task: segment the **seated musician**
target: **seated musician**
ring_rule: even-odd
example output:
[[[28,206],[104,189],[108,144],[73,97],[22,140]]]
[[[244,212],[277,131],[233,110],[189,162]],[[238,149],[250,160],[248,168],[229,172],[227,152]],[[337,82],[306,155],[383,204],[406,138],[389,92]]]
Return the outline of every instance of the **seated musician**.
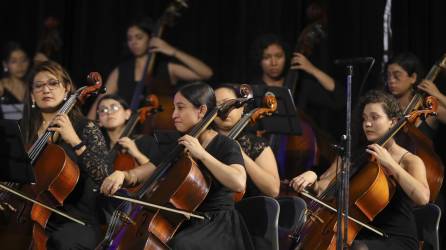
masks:
[[[58,132],[53,138],[64,150],[67,155],[76,163],[80,170],[80,176],[76,186],[64,202],[63,209],[66,213],[89,224],[89,226],[83,226],[68,220],[56,214],[52,214],[46,229],[46,233],[49,238],[47,242],[47,249],[93,249],[101,239],[101,234],[97,217],[97,205],[96,201],[98,196],[94,191],[108,174],[109,164],[106,159],[106,146],[105,141],[98,127],[82,115],[78,107],[74,107],[68,114],[58,114],[57,111],[75,90],[72,80],[66,71],[58,63],[48,61],[35,66],[31,72],[28,91],[25,101],[24,115],[21,124],[25,144],[31,144],[47,130]]]
[[[167,244],[173,249],[253,249],[248,233],[242,220],[234,208],[233,193],[244,191],[246,182],[246,174],[242,155],[236,142],[222,135],[218,134],[215,130],[208,128],[197,139],[186,134],[193,127],[201,121],[206,114],[216,106],[216,102],[214,92],[211,87],[203,83],[192,83],[184,86],[178,90],[174,97],[174,112],[172,116],[176,129],[185,135],[178,139],[178,143],[184,146],[187,151],[201,165],[200,169],[212,177],[212,182],[209,193],[197,210],[206,214],[208,218],[202,221],[192,219],[186,223]],[[134,185],[143,182],[148,179],[155,169],[153,164],[149,163],[128,171],[116,171],[105,179],[101,187],[101,192],[108,195],[115,193],[122,185]]]
[[[135,159],[138,165],[143,165],[151,160],[153,162],[156,155],[157,146],[153,138],[149,136],[137,135],[133,138],[125,137],[121,137],[126,125],[127,120],[129,119],[132,113],[127,103],[120,97],[116,95],[105,95],[99,100],[98,105],[97,114],[99,125],[103,130],[105,139],[107,143],[107,147],[110,151],[117,143],[129,154]],[[116,155],[110,156],[112,161],[115,159]]]
[[[151,37],[155,27],[151,19],[147,17],[132,21],[127,29],[127,45],[132,57],[128,60],[118,65],[109,75],[106,82],[107,94],[119,94],[127,103],[131,102],[136,84],[140,81],[144,71],[144,67],[147,61],[149,48],[151,53],[158,53],[158,59],[154,67],[152,76],[152,85],[156,81],[162,84],[175,84],[180,81],[185,81],[206,80],[212,77],[213,74],[212,69],[200,60],[175,47],[158,37]],[[95,116],[97,102],[91,107],[88,117],[93,120]],[[170,96],[174,93],[162,93]]]
[[[242,154],[244,159],[246,172],[247,172],[247,185],[244,197],[264,195],[268,196],[275,197],[279,194],[280,183],[276,161],[273,153],[266,140],[251,133],[243,133],[236,138],[242,149]],[[243,107],[230,111],[227,119],[223,120],[218,117],[215,120],[216,128],[220,134],[227,135],[236,123],[241,119],[244,109]],[[237,98],[234,86],[230,85],[221,85],[215,89],[217,104],[223,103],[224,101]]]
[[[390,59],[387,65],[387,75],[386,90],[397,98],[401,108],[404,110],[406,108],[413,97],[417,88],[436,98],[439,102],[437,113],[435,117],[431,116],[415,125],[431,139],[434,139],[440,121],[442,123],[446,123],[446,96],[442,93],[441,93],[433,82],[429,80],[423,80],[424,74],[420,60],[413,54],[406,52],[407,53],[402,53]]]
[[[386,238],[378,236],[363,228],[353,243],[351,249],[418,249],[416,225],[412,209],[413,205],[423,205],[429,202],[430,190],[427,182],[425,166],[421,159],[396,143],[394,139],[390,139],[384,147],[374,143],[379,139],[395,125],[401,113],[398,103],[391,95],[378,91],[370,91],[361,99],[362,123],[363,133],[369,144],[366,151],[375,158],[386,174],[392,178],[397,184],[396,191],[387,207],[376,216],[371,225],[387,233],[390,237]],[[319,195],[323,193],[336,176],[336,160],[326,172],[319,177],[312,171],[308,171],[296,177],[289,183],[298,193],[306,188]]]

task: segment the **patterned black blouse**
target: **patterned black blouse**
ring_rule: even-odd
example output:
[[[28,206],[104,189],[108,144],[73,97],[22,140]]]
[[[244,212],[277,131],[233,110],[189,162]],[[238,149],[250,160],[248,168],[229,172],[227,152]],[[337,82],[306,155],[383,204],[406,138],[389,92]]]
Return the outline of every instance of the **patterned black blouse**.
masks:
[[[254,134],[246,133],[238,137],[237,140],[243,150],[249,157],[255,161],[263,151],[267,147],[269,146],[267,142],[264,138],[256,136]],[[244,197],[248,197],[255,196],[264,195],[257,187],[248,174],[247,179],[247,184],[246,191]]]

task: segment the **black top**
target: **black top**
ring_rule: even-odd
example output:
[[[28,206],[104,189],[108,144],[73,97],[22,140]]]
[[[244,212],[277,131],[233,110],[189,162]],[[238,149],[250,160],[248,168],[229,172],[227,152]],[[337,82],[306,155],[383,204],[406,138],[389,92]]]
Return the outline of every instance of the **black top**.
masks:
[[[236,138],[243,150],[251,159],[255,161],[264,150],[265,148],[269,146],[267,142],[264,138],[256,136],[250,133],[246,133]],[[245,198],[253,196],[257,196],[264,195],[257,187],[248,174],[247,176],[247,182],[246,191],[244,197]]]
[[[201,162],[198,162],[203,172],[208,174],[212,179],[212,183],[208,194],[203,202],[197,210],[204,213],[208,218],[204,220],[190,220],[186,222],[175,236],[168,243],[169,247],[176,250],[183,249],[207,250],[210,249],[220,250],[233,249],[253,249],[252,243],[250,237],[243,220],[234,207],[234,192],[221,184],[207,169]],[[244,161],[238,144],[234,141],[225,136],[218,134],[209,144],[205,150],[218,160],[227,165],[236,164],[244,165]]]
[[[0,106],[1,104],[0,113],[0,118],[5,119],[9,119],[18,120],[22,118],[23,109],[23,105],[21,101],[16,98],[8,89],[4,88],[4,90],[3,94],[0,98]]]
[[[97,217],[98,207],[97,200],[99,194],[93,190],[98,189],[103,180],[107,177],[109,173],[108,169],[111,164],[108,159],[105,140],[100,130],[93,122],[89,121],[85,118],[76,124],[73,124],[75,130],[79,137],[86,145],[86,150],[78,157],[71,146],[61,140],[58,144],[64,149],[66,153],[78,166],[80,170],[80,176],[77,184],[75,188],[65,201],[63,209],[71,215],[84,220],[88,223],[92,224],[97,223]],[[55,215],[50,218],[57,223],[66,222],[65,218]]]
[[[118,95],[122,97],[130,105],[133,96],[134,90],[138,82],[135,79],[135,59],[133,58],[118,65],[118,69],[119,73],[118,78]],[[155,65],[153,76],[153,80],[149,83],[152,85],[164,84],[170,84],[170,81],[168,71],[168,61],[163,59],[158,61]],[[143,96],[145,96],[152,91],[145,86],[143,93]],[[156,91],[158,91],[162,88],[156,88]],[[170,93],[164,93],[167,94],[172,94]]]

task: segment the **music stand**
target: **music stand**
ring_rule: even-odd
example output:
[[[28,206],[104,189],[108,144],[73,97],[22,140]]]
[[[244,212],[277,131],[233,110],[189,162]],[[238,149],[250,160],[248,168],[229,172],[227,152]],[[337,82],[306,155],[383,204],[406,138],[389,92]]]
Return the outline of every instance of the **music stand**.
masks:
[[[0,181],[13,182],[27,184],[35,182],[35,178],[31,163],[23,143],[20,128],[18,122],[14,120],[7,120],[1,119],[0,124]]]
[[[273,94],[276,98],[277,102],[277,110],[270,116],[262,118],[258,123],[257,130],[264,131],[271,134],[298,135],[302,135],[302,130],[300,126],[299,120],[296,107],[291,93],[289,89],[284,87],[275,87],[264,85],[252,85],[253,93],[256,107],[262,106],[263,99],[266,93],[269,92]]]

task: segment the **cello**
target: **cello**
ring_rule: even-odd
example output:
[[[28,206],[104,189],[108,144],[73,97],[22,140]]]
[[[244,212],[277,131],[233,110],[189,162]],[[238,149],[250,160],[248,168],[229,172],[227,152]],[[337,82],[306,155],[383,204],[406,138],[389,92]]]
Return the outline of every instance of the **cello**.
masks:
[[[28,155],[34,168],[34,172],[36,181],[32,188],[35,200],[40,201],[50,202],[53,207],[62,206],[65,200],[74,189],[79,178],[80,171],[77,165],[72,161],[61,147],[53,143],[49,143],[55,132],[47,130],[35,142],[28,151]],[[46,249],[46,245],[47,237],[45,233],[45,229],[48,221],[52,213],[47,207],[34,203],[31,210],[31,219],[35,222],[32,230],[34,249]],[[88,75],[88,81],[95,85],[82,87],[69,97],[56,113],[68,113],[78,101],[83,101],[89,96],[102,90],[102,80],[100,74],[96,72],[93,72]]]
[[[386,175],[381,166],[371,159],[369,155],[364,151],[359,156],[354,158],[350,184],[349,199],[349,214],[348,227],[347,244],[351,245],[354,239],[363,226],[364,227],[386,238],[386,234],[373,227],[368,226],[365,222],[373,221],[376,215],[380,213],[389,203],[395,191],[396,184],[394,180]],[[333,181],[326,190],[317,198],[305,192],[301,193],[306,197],[311,198],[314,202],[310,202],[309,209],[309,218],[303,227],[300,231],[298,249],[336,249],[336,231],[337,219],[336,210],[333,205],[333,200],[336,189],[336,185]],[[398,123],[394,126],[381,138],[375,144],[383,146],[399,131],[409,123],[413,122],[420,116],[432,115],[433,110],[422,110],[413,112],[399,119]],[[322,204],[325,207],[317,207]]]
[[[143,124],[147,118],[161,111],[159,101],[156,95],[147,95],[146,100],[147,104],[137,110],[139,111],[132,113],[132,114],[127,122],[123,131],[119,138],[125,137],[129,137],[132,133],[137,123]],[[123,171],[131,169],[138,165],[134,158],[130,154],[121,151],[122,147],[119,146],[119,144],[115,144],[109,153],[112,155],[116,155],[114,162],[114,170],[119,170]],[[137,187],[129,189],[130,193],[136,191]]]
[[[184,151],[184,147],[178,144],[157,167],[150,177],[132,197],[138,200],[144,199],[151,203],[171,207],[185,211],[194,211],[203,201],[209,191],[210,185],[210,176],[203,174],[194,160]],[[104,239],[96,249],[167,249],[167,243],[173,236],[180,226],[188,217],[159,210],[150,211],[139,206],[134,206],[128,202],[123,202],[114,213]],[[252,92],[248,92],[248,88],[244,87],[241,91],[247,91],[244,98],[229,100],[212,110],[197,124],[192,128],[188,134],[194,137],[199,136],[211,123],[218,114],[223,120],[232,109],[240,107],[252,99]]]
[[[444,174],[444,168],[443,163],[439,156],[436,153],[432,141],[423,133],[417,128],[421,121],[417,120],[417,122],[412,125],[407,126],[400,132],[404,135],[401,137],[397,137],[397,139],[403,140],[402,144],[404,145],[404,136],[410,138],[410,143],[415,145],[412,147],[408,147],[412,153],[416,154],[425,162],[427,178],[431,194],[430,199],[431,202],[435,201],[440,191],[443,182]],[[412,111],[424,107],[430,107],[434,110],[436,110],[438,103],[433,96],[426,97],[426,93],[417,89],[413,97],[402,113],[406,115]],[[446,54],[433,65],[424,79],[434,81],[440,72],[442,70],[446,69]]]

